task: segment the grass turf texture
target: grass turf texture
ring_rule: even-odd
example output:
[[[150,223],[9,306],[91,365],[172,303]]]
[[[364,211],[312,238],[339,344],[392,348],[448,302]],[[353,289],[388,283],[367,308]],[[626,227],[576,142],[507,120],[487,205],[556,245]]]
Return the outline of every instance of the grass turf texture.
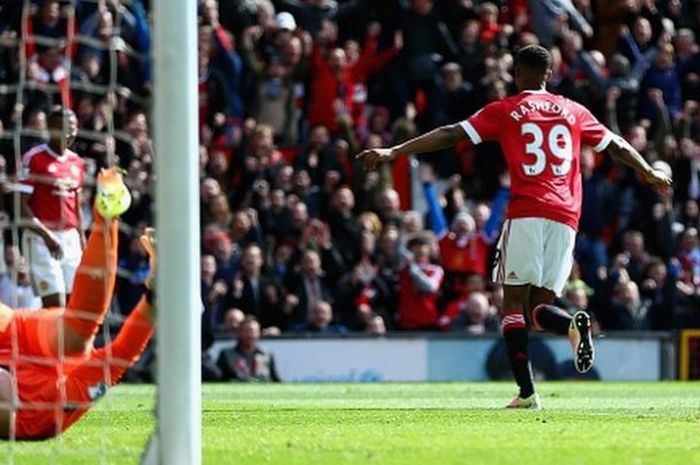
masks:
[[[204,386],[204,464],[460,464],[618,464],[700,464],[700,386],[696,383],[539,383],[538,388],[544,403],[544,411],[507,411],[503,409],[514,389],[511,383],[456,383],[432,384],[209,385]],[[135,464],[152,427],[153,388],[149,386],[120,386],[82,421],[57,440],[0,445],[0,464]]]

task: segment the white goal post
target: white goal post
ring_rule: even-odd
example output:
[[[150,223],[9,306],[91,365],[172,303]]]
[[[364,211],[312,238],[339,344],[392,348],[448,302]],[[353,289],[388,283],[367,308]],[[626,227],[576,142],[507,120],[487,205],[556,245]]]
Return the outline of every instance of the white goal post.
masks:
[[[197,0],[155,0],[153,4],[153,28],[154,94],[153,128],[156,159],[156,216],[158,251],[158,266],[156,296],[158,311],[157,334],[157,430],[150,456],[157,455],[156,463],[163,465],[201,465],[201,345],[199,229],[198,147],[197,52]]]

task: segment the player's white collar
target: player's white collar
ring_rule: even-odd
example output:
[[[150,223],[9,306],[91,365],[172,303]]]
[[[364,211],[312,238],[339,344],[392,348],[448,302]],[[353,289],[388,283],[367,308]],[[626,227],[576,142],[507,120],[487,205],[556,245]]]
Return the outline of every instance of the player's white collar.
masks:
[[[528,90],[523,90],[522,93],[535,94],[544,94],[548,93],[546,89],[526,89]]]

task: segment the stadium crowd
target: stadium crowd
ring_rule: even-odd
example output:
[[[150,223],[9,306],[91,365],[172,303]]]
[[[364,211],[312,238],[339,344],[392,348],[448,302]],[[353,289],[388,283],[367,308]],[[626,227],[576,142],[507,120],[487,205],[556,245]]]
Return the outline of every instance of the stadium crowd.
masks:
[[[586,148],[581,154],[584,200],[574,268],[560,306],[590,311],[600,330],[663,330],[700,326],[700,50],[695,36],[700,20],[700,2],[672,0],[501,0],[202,0],[199,5],[199,154],[201,198],[203,328],[208,342],[214,334],[234,334],[257,319],[262,335],[363,332],[376,335],[395,330],[436,330],[472,333],[497,332],[503,289],[491,283],[490,268],[509,193],[503,158],[497,144],[461,145],[454,150],[384,167],[378,172],[365,173],[353,158],[362,148],[388,145],[443,124],[459,121],[489,102],[513,93],[513,51],[536,42],[549,47],[556,62],[549,89],[585,104],[604,123],[623,136],[656,167],[674,173],[674,189],[661,196],[640,182],[629,170]],[[125,214],[117,296],[118,308],[132,309],[147,273],[147,259],[137,242],[142,229],[152,222],[153,157],[151,141],[148,103],[152,80],[147,0],[70,2],[32,1],[28,16],[20,1],[0,5],[0,166],[4,171],[5,225],[16,215],[11,198],[21,155],[45,138],[48,114],[56,103],[74,109],[80,130],[73,149],[86,160],[88,181],[97,168],[116,163],[124,169],[135,205]],[[0,280],[0,296],[31,294],[25,260],[7,233],[3,276]],[[91,201],[86,194],[85,215],[89,219]],[[18,146],[13,134],[22,128]]]

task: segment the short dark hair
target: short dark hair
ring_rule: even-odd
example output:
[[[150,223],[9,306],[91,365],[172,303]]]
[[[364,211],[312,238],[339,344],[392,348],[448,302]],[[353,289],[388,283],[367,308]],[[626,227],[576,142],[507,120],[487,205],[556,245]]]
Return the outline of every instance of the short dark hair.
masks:
[[[53,106],[47,116],[47,120],[58,119],[62,120],[64,116],[64,108],[61,106]]]
[[[56,129],[62,128],[64,124],[64,120],[65,112],[64,108],[60,106],[53,106],[48,114],[47,119],[48,127]]]
[[[63,125],[63,122],[72,116],[75,116],[74,112],[69,108],[58,105],[54,105],[50,110],[47,116],[47,120],[50,124],[53,120]]]
[[[547,70],[551,69],[552,63],[552,57],[549,51],[544,47],[537,45],[529,45],[519,50],[517,57],[517,61],[518,65],[530,70],[544,74]]]
[[[431,241],[423,235],[419,234],[407,241],[406,248],[410,250],[415,247],[431,246]]]

